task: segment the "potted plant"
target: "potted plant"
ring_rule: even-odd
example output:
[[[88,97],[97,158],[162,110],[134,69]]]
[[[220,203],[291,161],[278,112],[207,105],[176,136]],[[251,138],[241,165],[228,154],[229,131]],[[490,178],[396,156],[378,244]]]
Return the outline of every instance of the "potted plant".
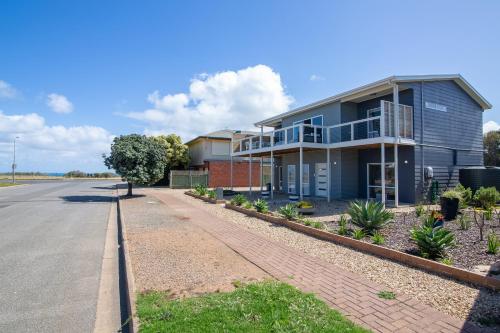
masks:
[[[299,213],[305,215],[310,215],[314,214],[315,210],[315,209],[312,203],[307,201],[299,201],[296,205]]]
[[[445,220],[452,220],[456,218],[458,211],[459,205],[461,198],[461,193],[455,190],[448,190],[443,193],[440,198],[441,211],[444,216]]]

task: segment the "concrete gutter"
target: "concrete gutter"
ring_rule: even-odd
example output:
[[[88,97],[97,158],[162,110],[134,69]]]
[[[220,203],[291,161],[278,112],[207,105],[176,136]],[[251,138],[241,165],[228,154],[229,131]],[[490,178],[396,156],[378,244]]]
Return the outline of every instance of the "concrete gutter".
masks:
[[[110,206],[103,257],[97,305],[96,318],[94,329],[94,333],[105,332],[116,332],[120,326],[120,308],[119,303],[116,297],[119,292],[119,279],[118,275],[119,269],[118,246],[117,241],[117,213],[116,202],[114,199]]]
[[[123,269],[125,274],[124,275],[123,284],[121,285],[125,290],[126,305],[128,314],[127,322],[123,324],[123,332],[135,333],[138,332],[138,319],[136,315],[136,296],[135,281],[132,268],[130,254],[129,252],[127,238],[125,222],[121,208],[119,191],[117,186],[117,201],[118,223],[118,232],[119,252],[121,269]]]

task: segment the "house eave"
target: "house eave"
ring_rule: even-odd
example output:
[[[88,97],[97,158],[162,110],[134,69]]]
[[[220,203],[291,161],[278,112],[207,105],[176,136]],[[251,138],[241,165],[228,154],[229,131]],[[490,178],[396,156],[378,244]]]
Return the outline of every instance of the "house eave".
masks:
[[[345,102],[353,99],[357,96],[368,95],[372,94],[378,91],[382,91],[390,88],[394,83],[400,83],[426,81],[432,81],[453,80],[479,104],[483,110],[491,109],[492,105],[459,74],[439,74],[437,75],[424,75],[402,76],[391,76],[375,82],[320,100],[275,116],[255,123],[254,125],[258,127],[263,126],[274,126],[282,121],[282,119],[300,113],[325,105],[337,102]]]

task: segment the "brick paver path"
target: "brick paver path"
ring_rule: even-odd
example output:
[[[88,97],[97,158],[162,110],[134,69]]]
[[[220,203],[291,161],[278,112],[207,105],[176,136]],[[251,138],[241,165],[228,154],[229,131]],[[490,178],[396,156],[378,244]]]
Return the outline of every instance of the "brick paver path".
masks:
[[[367,280],[361,276],[347,271],[335,265],[295,250],[244,229],[231,222],[223,220],[218,217],[177,198],[172,194],[164,192],[150,191],[155,196],[178,214],[188,218],[238,253],[276,278],[293,285],[306,292],[313,292],[333,308],[337,309],[354,322],[366,327],[376,332],[492,332],[492,330],[482,329],[468,322],[454,318],[405,295],[397,295],[396,300],[386,300],[379,298],[377,294],[385,288]]]

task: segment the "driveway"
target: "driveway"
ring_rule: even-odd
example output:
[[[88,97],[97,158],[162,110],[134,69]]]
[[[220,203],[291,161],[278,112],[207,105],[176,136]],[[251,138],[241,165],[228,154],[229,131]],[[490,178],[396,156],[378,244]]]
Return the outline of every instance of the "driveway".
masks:
[[[105,239],[113,193],[111,181],[45,181],[21,186],[0,189],[0,332],[93,332],[94,326]],[[120,322],[118,287],[112,306],[117,329]]]

